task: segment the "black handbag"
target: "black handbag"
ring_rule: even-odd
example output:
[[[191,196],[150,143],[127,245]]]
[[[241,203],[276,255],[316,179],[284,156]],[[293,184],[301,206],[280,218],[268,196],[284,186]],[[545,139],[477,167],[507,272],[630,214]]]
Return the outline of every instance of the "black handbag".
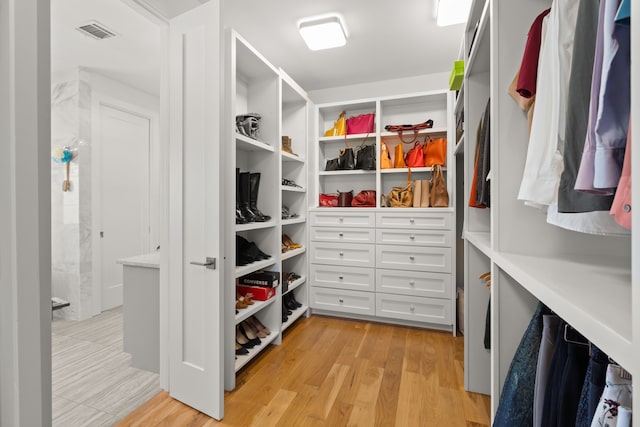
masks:
[[[355,168],[365,170],[376,170],[376,149],[375,145],[364,145],[359,147],[356,156],[356,164]]]
[[[355,169],[355,158],[354,153],[352,148],[348,147],[340,150],[339,159],[338,157],[339,165],[339,170],[351,170]]]
[[[333,159],[331,159],[327,160],[325,168],[325,171],[332,171],[339,170],[339,159],[337,158]]]

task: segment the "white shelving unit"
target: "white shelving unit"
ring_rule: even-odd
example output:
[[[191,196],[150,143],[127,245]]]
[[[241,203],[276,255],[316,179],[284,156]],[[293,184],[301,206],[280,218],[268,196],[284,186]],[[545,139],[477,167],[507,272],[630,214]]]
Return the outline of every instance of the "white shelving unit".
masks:
[[[632,289],[631,238],[596,236],[569,231],[547,224],[545,215],[525,205],[517,197],[527,153],[528,137],[526,116],[508,94],[507,89],[519,66],[526,39],[523,23],[531,23],[538,14],[551,5],[551,1],[523,0],[508,2],[478,0],[473,2],[465,35],[466,64],[464,83],[465,136],[463,149],[465,174],[464,197],[468,200],[474,164],[475,132],[487,102],[491,97],[491,207],[487,209],[465,207],[464,224],[465,248],[465,389],[492,395],[492,412],[496,412],[502,387],[516,349],[538,303],[542,302],[633,375],[638,375],[639,343],[632,327],[640,312],[638,293]],[[477,276],[491,270],[491,352],[482,347],[488,292]],[[476,24],[478,29],[472,46]]]

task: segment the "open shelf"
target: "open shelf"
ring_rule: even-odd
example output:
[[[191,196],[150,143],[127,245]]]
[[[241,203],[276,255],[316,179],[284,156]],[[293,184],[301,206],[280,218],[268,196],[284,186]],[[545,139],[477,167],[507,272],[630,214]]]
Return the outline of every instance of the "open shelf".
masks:
[[[305,305],[303,305],[303,306],[293,311],[291,315],[289,315],[287,321],[282,324],[282,328],[283,332],[285,330],[292,325],[292,324],[306,313],[309,307]]]
[[[501,269],[515,279],[519,284],[575,328],[618,363],[624,366],[634,366],[632,347],[631,280],[631,273],[628,260],[601,256],[584,256],[566,255],[561,258],[549,258],[508,253],[493,252],[492,259]]]
[[[395,174],[393,173],[402,174],[407,174],[409,169],[407,168],[390,168],[388,169],[381,169],[381,174]],[[430,172],[434,169],[431,167],[418,167],[414,168],[410,168],[412,173],[426,172]],[[442,170],[445,171],[448,169],[446,167],[442,167]]]
[[[289,225],[302,223],[306,222],[306,218],[305,216],[295,217],[297,218],[286,219],[282,220],[282,225],[284,226]]]
[[[276,262],[276,258],[272,256],[266,260],[257,261],[249,264],[245,266],[236,266],[235,273],[235,279],[243,276],[265,268],[275,264]]]
[[[318,174],[322,176],[339,175],[352,175],[371,174],[375,174],[376,170],[338,170],[336,171],[319,171]]]
[[[325,136],[317,138],[319,142],[327,142],[347,140],[363,139],[368,137],[371,138],[375,138],[375,134],[373,131],[372,133],[366,134],[351,134],[349,135],[325,137]]]
[[[286,152],[281,152],[282,158],[283,161],[288,162],[296,162],[303,163],[305,162],[304,158],[298,157],[300,156],[290,154]]]
[[[490,232],[473,232],[465,231],[463,234],[463,238],[471,244],[477,248],[485,255],[490,258],[492,257],[491,241]]]
[[[236,149],[241,151],[250,152],[258,151],[275,152],[274,147],[268,144],[261,141],[255,140],[240,134],[236,133]]]
[[[285,185],[281,185],[281,190],[284,191],[294,192],[305,193],[307,189],[303,188]]]
[[[235,323],[236,325],[255,314],[276,301],[276,296],[264,301],[253,300],[254,304],[249,306],[244,309],[238,309],[238,313],[235,317]]]
[[[271,228],[276,226],[276,222],[273,220],[263,222],[253,222],[245,224],[235,224],[235,232],[244,231],[249,231],[254,230]]]
[[[487,1],[484,6],[480,19],[478,28],[472,48],[467,62],[465,65],[465,76],[469,76],[475,73],[489,72],[490,66],[490,39],[488,34],[490,17],[489,8],[490,2]]]
[[[272,329],[271,334],[261,340],[261,344],[249,350],[248,348],[249,354],[245,355],[238,355],[235,361],[235,371],[237,372],[259,354],[270,344],[279,336],[279,331],[273,331]]]
[[[281,257],[282,261],[286,260],[306,252],[306,248],[304,246],[302,247],[297,249],[289,250],[286,252],[282,253]]]
[[[291,292],[306,282],[306,278],[305,276],[301,276],[301,277],[290,284],[287,291],[282,294],[285,295]]]

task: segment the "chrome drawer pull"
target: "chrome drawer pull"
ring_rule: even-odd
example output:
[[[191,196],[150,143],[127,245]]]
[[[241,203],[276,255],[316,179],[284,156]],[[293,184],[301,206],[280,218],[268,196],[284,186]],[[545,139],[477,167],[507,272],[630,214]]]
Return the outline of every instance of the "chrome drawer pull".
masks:
[[[409,222],[413,224],[415,221],[412,217],[409,221],[411,221]]]
[[[415,236],[413,235],[411,235],[410,238],[411,240],[415,240]]]
[[[344,256],[344,254],[345,253],[341,252],[339,254],[340,257]]]
[[[339,222],[343,222],[344,220],[344,218],[340,217],[339,220]]]
[[[414,280],[410,280],[409,284],[411,285],[409,286],[414,286],[415,285],[415,281]]]
[[[415,311],[415,306],[413,305],[411,305],[410,308],[411,311]]]
[[[345,301],[341,298],[339,298],[339,302],[342,303]]]
[[[343,280],[343,276],[339,276],[339,280]]]
[[[343,237],[343,233],[339,233],[339,237]]]
[[[410,256],[409,258],[412,262],[413,260],[414,262],[415,258],[414,256]]]

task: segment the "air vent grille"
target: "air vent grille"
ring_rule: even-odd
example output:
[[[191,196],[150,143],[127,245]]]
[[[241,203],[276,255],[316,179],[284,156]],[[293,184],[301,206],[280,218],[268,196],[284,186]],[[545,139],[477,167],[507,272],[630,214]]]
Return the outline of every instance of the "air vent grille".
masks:
[[[79,31],[84,34],[96,39],[101,40],[108,38],[115,37],[116,33],[109,29],[105,26],[95,21],[93,21],[82,25],[76,28]]]

